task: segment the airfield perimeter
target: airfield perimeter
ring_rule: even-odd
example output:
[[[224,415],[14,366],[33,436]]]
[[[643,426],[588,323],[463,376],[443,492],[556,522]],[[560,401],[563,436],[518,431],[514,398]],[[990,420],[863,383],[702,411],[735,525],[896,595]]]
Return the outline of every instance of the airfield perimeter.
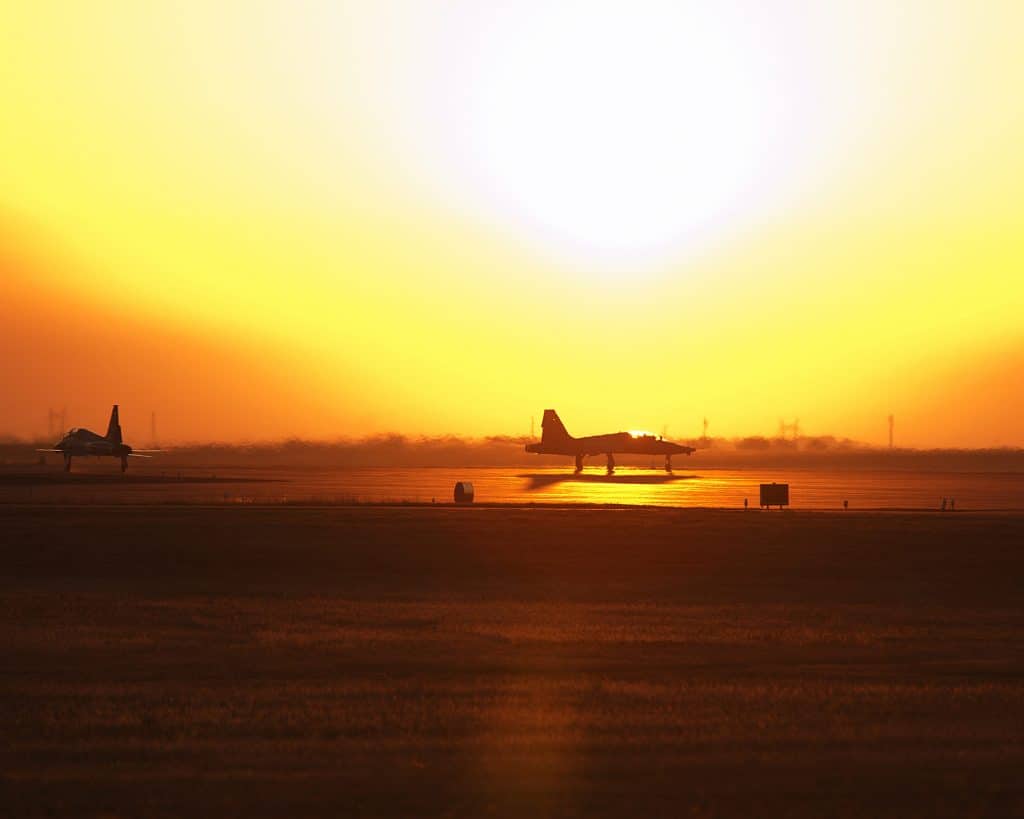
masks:
[[[662,509],[132,505],[113,507],[1,504],[0,645],[6,662],[0,680],[0,813],[7,815],[488,816],[1021,815],[1024,801],[1024,516],[1012,514],[754,512]]]

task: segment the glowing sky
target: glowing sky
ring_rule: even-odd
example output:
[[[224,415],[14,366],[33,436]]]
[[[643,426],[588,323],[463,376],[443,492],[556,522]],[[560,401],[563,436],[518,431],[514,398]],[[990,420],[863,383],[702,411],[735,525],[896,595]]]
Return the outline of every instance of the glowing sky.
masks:
[[[69,423],[103,428],[110,403],[120,401],[125,429],[146,430],[154,409],[166,440],[331,437],[397,430],[409,433],[525,433],[545,407],[556,406],[572,433],[644,427],[694,437],[705,414],[718,436],[774,433],[779,417],[799,417],[804,431],[884,441],[888,413],[896,414],[898,442],[916,445],[1024,445],[1024,93],[1024,4],[1017,2],[776,3],[546,2],[44,2],[0,10],[0,376],[0,432],[28,435],[45,431],[47,407],[68,407]]]

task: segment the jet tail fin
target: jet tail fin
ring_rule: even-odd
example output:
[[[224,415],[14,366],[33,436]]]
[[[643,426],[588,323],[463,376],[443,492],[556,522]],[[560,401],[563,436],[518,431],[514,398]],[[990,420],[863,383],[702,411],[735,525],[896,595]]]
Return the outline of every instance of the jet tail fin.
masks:
[[[106,435],[107,440],[118,444],[122,443],[122,433],[119,421],[119,416],[118,405],[113,405]]]
[[[555,410],[551,409],[545,409],[542,421],[542,444],[554,443],[572,439]]]

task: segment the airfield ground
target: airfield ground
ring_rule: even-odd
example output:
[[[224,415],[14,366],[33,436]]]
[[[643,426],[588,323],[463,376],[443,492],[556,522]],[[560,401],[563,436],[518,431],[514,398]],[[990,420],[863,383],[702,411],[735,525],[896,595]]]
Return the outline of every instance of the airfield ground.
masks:
[[[117,816],[556,816],[1009,816],[1024,810],[1024,515],[715,512],[706,510],[180,506],[75,507],[0,505],[0,738],[0,816]]]

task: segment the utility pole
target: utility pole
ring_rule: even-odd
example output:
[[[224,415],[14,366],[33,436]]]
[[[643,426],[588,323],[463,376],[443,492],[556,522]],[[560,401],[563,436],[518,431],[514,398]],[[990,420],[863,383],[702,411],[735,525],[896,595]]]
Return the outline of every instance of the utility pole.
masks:
[[[52,407],[48,409],[47,422],[48,438],[53,438],[57,435],[63,435],[65,429],[66,408],[57,412]],[[54,425],[59,422],[59,428],[55,430]]]

